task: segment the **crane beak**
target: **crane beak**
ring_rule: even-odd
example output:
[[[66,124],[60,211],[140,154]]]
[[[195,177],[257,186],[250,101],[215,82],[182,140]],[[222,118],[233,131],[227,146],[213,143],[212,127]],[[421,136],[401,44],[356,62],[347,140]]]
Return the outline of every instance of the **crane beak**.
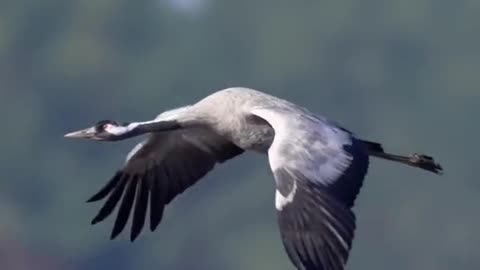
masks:
[[[78,131],[71,132],[64,135],[65,138],[88,139],[94,139],[98,138],[94,135],[96,135],[96,131],[94,127],[90,127],[90,128],[83,129]]]

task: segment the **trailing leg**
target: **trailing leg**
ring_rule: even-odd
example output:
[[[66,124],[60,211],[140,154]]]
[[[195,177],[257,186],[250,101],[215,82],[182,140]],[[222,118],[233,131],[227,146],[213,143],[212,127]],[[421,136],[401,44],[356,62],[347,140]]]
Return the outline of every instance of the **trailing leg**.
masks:
[[[379,143],[362,140],[362,141],[366,146],[368,150],[369,155],[380,158],[384,159],[399,162],[411,166],[420,168],[438,174],[442,174],[443,170],[440,164],[436,163],[434,159],[430,156],[422,154],[415,153],[408,156],[397,155],[388,153],[384,151],[382,146]]]

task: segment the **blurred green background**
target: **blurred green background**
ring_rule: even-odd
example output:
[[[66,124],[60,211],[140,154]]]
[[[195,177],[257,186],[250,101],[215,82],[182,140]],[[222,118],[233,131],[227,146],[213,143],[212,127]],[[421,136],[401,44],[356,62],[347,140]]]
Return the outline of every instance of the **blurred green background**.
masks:
[[[363,0],[320,1],[134,0],[93,0],[77,1],[55,0],[1,0],[0,5],[0,180],[0,270],[158,269],[197,270],[222,269],[293,269],[283,250],[276,223],[273,182],[265,157],[250,153],[219,167],[205,179],[179,197],[168,208],[166,218],[155,233],[146,232],[132,245],[125,235],[114,241],[108,241],[113,219],[92,227],[89,222],[101,205],[83,202],[101,187],[123,162],[126,154],[139,139],[116,143],[100,143],[64,140],[63,133],[106,119],[125,121],[149,120],[164,110],[191,103],[219,89],[234,86],[252,87],[289,99],[337,121],[363,137],[382,142],[389,151],[402,153],[421,152],[433,155],[445,166],[446,173],[443,177],[397,164],[375,160],[356,204],[358,228],[347,269],[431,270],[462,269],[480,269],[480,184],[477,171],[480,162],[478,142],[480,107],[480,0]]]

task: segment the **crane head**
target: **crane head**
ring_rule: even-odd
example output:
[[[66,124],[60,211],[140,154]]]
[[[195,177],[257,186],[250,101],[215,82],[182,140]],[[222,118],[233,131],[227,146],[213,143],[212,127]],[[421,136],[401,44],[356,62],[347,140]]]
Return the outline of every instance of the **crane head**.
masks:
[[[74,138],[95,140],[102,141],[113,141],[121,139],[127,133],[132,129],[129,127],[128,123],[120,125],[116,122],[112,120],[103,120],[98,122],[98,123],[91,127],[76,131],[65,134],[64,137],[69,138]]]

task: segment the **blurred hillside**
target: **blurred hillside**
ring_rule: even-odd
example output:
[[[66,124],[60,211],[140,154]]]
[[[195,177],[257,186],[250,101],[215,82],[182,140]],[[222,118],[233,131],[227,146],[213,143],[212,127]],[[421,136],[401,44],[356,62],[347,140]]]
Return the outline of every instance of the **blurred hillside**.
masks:
[[[214,91],[231,86],[248,86],[289,99],[337,121],[364,137],[382,142],[389,150],[402,153],[425,152],[439,159],[446,169],[444,177],[374,159],[365,185],[356,204],[358,227],[348,269],[374,269],[471,270],[480,268],[480,214],[480,182],[475,168],[479,165],[478,144],[480,105],[480,1],[464,0],[323,1],[131,0],[96,0],[76,1],[54,0],[0,1],[0,108],[2,128],[0,134],[0,270],[159,269],[195,270],[226,269],[293,269],[281,245],[275,219],[273,180],[264,157],[248,154],[220,167],[169,206],[167,216],[155,233],[146,232],[133,244],[124,236],[114,241],[108,240],[112,219],[93,227],[89,223],[99,206],[83,202],[108,180],[137,140],[111,144],[67,141],[62,137],[65,132],[90,125],[101,119],[132,121],[150,119],[164,110],[190,103]]]

